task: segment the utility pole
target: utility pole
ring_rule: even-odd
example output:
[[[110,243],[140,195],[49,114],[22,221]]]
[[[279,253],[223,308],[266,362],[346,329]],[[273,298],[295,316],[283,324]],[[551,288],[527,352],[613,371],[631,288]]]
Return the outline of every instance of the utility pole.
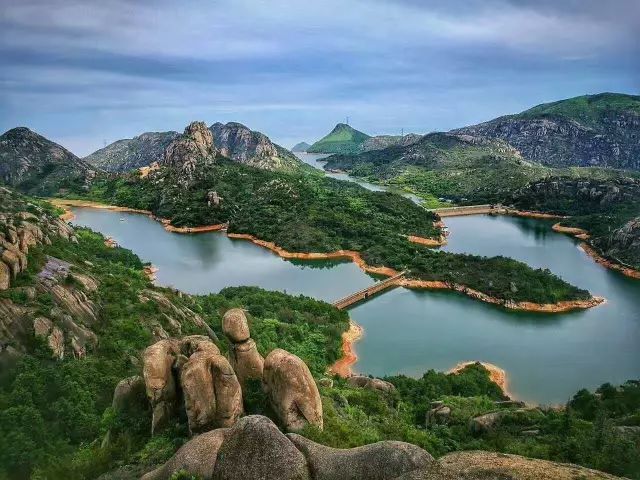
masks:
[[[402,127],[401,132],[401,137],[404,137],[404,130]]]
[[[349,116],[347,116],[346,119],[346,125],[349,125]]]

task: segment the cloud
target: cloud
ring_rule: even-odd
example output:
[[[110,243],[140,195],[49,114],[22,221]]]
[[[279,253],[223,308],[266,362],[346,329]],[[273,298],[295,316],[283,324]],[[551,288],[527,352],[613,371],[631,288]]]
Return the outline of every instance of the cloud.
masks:
[[[639,85],[640,51],[636,29],[640,21],[640,6],[635,0],[597,1],[462,0],[458,2],[410,0],[324,0],[320,2],[299,2],[291,0],[192,0],[184,3],[167,0],[103,0],[97,3],[80,0],[0,0],[0,128],[7,129],[18,124],[29,125],[52,137],[73,142],[82,154],[102,145],[103,140],[136,135],[145,130],[180,129],[191,119],[242,121],[284,142],[299,136],[309,140],[319,137],[347,114],[371,133],[451,128],[554,99],[603,90],[637,91]]]

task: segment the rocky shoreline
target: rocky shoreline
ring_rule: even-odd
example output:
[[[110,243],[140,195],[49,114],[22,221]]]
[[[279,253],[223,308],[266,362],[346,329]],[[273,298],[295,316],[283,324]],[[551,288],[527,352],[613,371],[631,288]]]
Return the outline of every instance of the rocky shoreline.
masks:
[[[640,279],[640,271],[633,269],[612,261],[600,255],[594,247],[590,245],[587,241],[590,237],[589,232],[583,229],[575,227],[569,227],[563,226],[558,222],[551,227],[554,231],[571,235],[583,241],[580,245],[580,248],[597,263],[608,269],[616,270],[629,278]]]

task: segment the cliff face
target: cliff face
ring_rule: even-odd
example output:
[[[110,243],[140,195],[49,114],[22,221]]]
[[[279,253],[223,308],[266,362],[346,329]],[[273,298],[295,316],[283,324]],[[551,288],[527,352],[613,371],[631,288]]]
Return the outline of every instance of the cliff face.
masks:
[[[189,181],[192,177],[199,166],[208,166],[213,164],[218,151],[214,145],[213,137],[211,132],[204,122],[193,122],[186,127],[184,133],[171,142],[165,149],[162,164],[178,172],[180,181]]]
[[[627,169],[640,169],[640,96],[613,94],[601,94],[575,98],[538,106],[516,115],[505,116],[484,123],[455,130],[453,132],[500,139],[504,140],[520,151],[524,158],[554,167],[573,166],[596,166]]]
[[[167,132],[147,132],[133,138],[119,140],[95,152],[84,158],[86,162],[96,167],[109,172],[122,172],[146,166],[154,162],[162,159],[165,148],[180,135],[176,132],[171,131]]]
[[[61,146],[24,127],[19,127],[8,131],[0,137],[0,180],[6,184],[26,192],[41,195],[48,195],[62,188],[74,188],[83,187],[86,183],[95,173],[91,166]]]
[[[210,127],[216,147],[219,148],[221,154],[237,162],[256,167],[271,170],[284,170],[295,169],[300,165],[300,161],[289,151],[272,142],[267,136],[259,132],[251,130],[247,127],[237,122],[231,122],[224,124],[217,122]]]
[[[615,177],[611,179],[594,179],[559,177],[550,177],[544,180],[533,182],[521,189],[515,191],[506,201],[523,210],[544,211],[564,215],[586,215],[598,213],[607,213],[614,208],[640,201],[640,180],[629,177]]]
[[[616,229],[608,236],[595,240],[594,243],[606,256],[624,264],[629,265],[637,270],[640,270],[640,215],[626,222],[622,227]]]

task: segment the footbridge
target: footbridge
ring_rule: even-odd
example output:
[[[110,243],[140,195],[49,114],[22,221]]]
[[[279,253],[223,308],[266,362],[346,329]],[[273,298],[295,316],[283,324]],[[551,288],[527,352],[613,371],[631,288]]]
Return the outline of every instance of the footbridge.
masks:
[[[488,204],[484,205],[479,205],[461,206],[432,209],[429,211],[436,213],[441,217],[469,215],[484,214],[495,213],[493,214],[505,213],[506,209],[500,204]]]
[[[367,299],[387,289],[397,286],[400,280],[404,277],[407,272],[404,271],[394,276],[390,277],[371,286],[349,295],[334,302],[332,305],[341,310],[345,309],[356,303]]]

